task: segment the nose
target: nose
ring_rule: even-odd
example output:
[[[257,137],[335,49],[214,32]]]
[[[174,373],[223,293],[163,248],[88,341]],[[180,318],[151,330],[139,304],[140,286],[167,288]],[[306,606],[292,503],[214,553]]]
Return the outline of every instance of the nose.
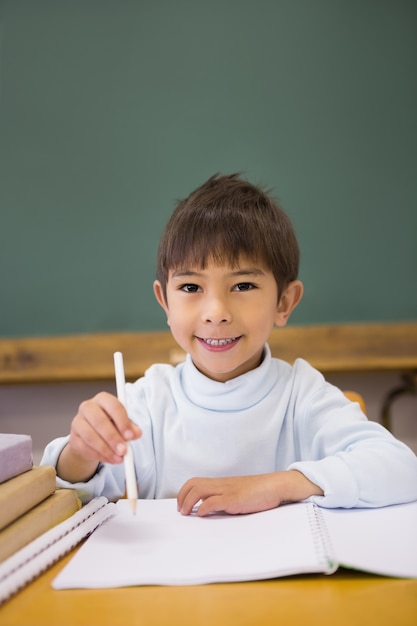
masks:
[[[202,319],[205,323],[218,324],[225,324],[230,323],[232,319],[232,315],[225,299],[217,296],[205,298],[204,305],[202,312]]]

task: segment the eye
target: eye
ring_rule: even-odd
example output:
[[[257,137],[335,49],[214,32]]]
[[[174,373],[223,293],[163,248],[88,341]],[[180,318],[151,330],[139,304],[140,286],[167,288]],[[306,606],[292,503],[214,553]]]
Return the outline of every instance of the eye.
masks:
[[[256,288],[256,287],[253,283],[247,282],[241,282],[243,283],[238,283],[234,288],[234,290],[239,291],[249,291]]]
[[[200,287],[198,285],[194,284],[184,284],[179,287],[179,290],[183,291],[187,293],[197,293],[200,289]]]

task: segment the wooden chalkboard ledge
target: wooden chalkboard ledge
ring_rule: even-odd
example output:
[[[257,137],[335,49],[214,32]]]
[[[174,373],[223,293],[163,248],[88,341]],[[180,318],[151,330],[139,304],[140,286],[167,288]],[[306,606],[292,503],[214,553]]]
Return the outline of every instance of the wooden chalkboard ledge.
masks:
[[[95,333],[91,334],[36,338],[0,338],[0,384],[21,383],[40,383],[103,380],[114,379],[113,352],[119,350],[123,352],[127,380],[133,380],[142,375],[150,365],[157,362],[176,363],[182,360],[184,356],[168,331],[151,332]],[[273,331],[269,341],[273,355],[291,362],[298,357],[303,357],[324,373],[380,372],[385,371],[404,373],[417,371],[417,322],[402,322],[398,323],[378,323],[331,325],[291,326]]]

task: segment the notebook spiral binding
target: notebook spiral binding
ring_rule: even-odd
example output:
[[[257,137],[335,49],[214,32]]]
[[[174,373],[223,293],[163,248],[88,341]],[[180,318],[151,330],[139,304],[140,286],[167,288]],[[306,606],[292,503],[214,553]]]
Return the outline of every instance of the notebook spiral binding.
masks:
[[[69,518],[45,533],[11,556],[0,564],[0,605],[38,576],[77,545],[83,539],[92,533],[98,526],[115,513],[116,505],[108,502],[107,498],[101,496],[92,500],[79,511]]]
[[[331,540],[324,517],[320,508],[315,503],[310,503],[307,512],[312,533],[315,552],[320,556],[325,570],[325,574],[329,575],[334,573],[338,568],[338,564],[334,558],[334,551],[332,545]]]

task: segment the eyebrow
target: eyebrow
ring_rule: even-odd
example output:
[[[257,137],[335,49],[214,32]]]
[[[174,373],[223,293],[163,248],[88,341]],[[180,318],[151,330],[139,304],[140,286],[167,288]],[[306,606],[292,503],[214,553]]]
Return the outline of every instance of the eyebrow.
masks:
[[[265,275],[265,272],[259,268],[253,267],[247,268],[240,268],[227,274],[227,275],[231,277],[248,276],[261,276]],[[197,271],[183,269],[185,270],[177,270],[172,273],[172,278],[193,277],[201,277],[205,275]]]

